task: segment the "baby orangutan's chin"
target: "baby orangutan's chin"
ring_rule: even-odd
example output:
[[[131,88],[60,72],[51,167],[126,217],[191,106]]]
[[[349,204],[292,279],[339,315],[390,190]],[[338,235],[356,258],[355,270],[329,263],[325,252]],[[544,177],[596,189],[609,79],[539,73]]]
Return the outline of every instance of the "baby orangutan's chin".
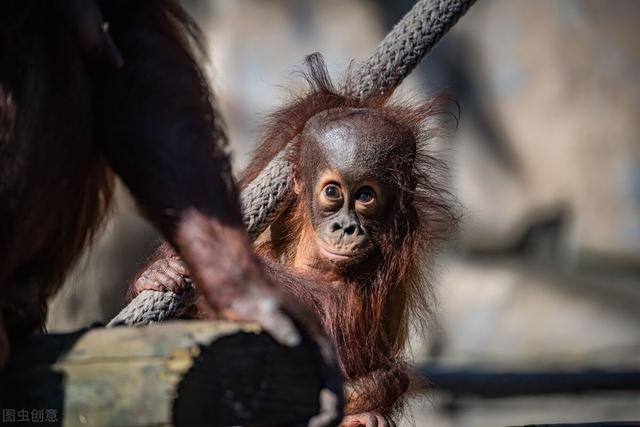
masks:
[[[303,231],[296,245],[295,255],[293,259],[292,266],[298,270],[313,275],[320,275],[323,281],[336,282],[340,282],[354,273],[366,259],[369,254],[369,248],[357,248],[357,250],[347,251],[335,248],[331,244],[324,241],[311,226]]]
[[[293,261],[293,265],[296,269],[312,275],[321,275],[324,281],[341,281],[344,265],[352,261],[352,258],[347,256],[339,256],[333,255],[324,248],[322,243],[318,241],[317,236],[309,236],[309,238],[301,238],[297,246],[295,256]]]
[[[359,248],[349,251],[335,248],[316,237],[315,242],[315,248],[312,261],[316,271],[320,271],[324,274],[330,273],[334,273],[341,278],[351,275],[356,272],[366,258],[369,252],[366,248]]]

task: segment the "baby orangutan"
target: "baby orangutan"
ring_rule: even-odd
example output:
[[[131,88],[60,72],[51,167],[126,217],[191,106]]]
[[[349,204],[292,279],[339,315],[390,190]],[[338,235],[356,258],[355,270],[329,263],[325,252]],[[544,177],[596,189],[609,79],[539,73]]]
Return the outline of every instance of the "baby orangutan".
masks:
[[[439,113],[440,98],[417,105],[394,104],[385,96],[371,97],[363,100],[342,95],[332,86],[319,54],[308,57],[310,91],[272,115],[264,139],[242,178],[243,186],[251,181],[286,144],[294,143],[295,190],[289,207],[256,242],[256,248],[264,263],[267,274],[291,296],[316,313],[337,349],[340,366],[347,383],[347,408],[343,426],[381,426],[394,425],[410,383],[410,372],[403,358],[410,322],[424,319],[428,311],[426,267],[436,247],[450,232],[455,220],[447,202],[448,197],[435,176],[442,165],[425,151],[431,135],[425,122]],[[182,263],[164,248],[163,253],[134,283],[134,293],[144,290],[179,290],[188,285],[188,272]]]

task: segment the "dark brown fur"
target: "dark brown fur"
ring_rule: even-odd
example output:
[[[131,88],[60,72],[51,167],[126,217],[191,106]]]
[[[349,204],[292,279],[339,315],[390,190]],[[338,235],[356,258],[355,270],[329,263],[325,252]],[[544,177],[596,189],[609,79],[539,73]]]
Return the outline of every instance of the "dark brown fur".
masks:
[[[237,191],[231,176],[224,133],[203,72],[199,64],[202,54],[198,29],[174,0],[100,1],[101,10],[125,62],[119,70],[100,60],[99,49],[87,51],[81,32],[74,31],[75,25],[83,28],[84,8],[94,4],[89,1],[53,1],[9,0],[0,4],[0,211],[0,304],[10,336],[28,334],[44,323],[48,298],[55,293],[85,247],[92,241],[107,215],[113,192],[113,170],[131,190],[145,215],[157,225],[169,242],[181,252],[200,286],[209,290],[230,285],[225,302],[248,295],[249,287],[267,285],[241,222]],[[245,268],[239,278],[236,265],[217,264],[217,276],[204,275],[200,259],[209,257],[208,268],[217,258],[198,252],[196,246],[215,253],[226,239],[232,239]],[[198,234],[199,242],[193,242],[180,234]],[[221,229],[226,231],[221,236],[212,235]],[[0,350],[5,350],[6,343],[0,342]]]

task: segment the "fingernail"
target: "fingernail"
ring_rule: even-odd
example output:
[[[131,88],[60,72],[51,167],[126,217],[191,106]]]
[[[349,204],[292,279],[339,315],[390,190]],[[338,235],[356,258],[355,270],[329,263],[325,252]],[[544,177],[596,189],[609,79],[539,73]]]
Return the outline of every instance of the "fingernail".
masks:
[[[282,344],[290,347],[294,347],[300,345],[301,341],[301,337],[299,333],[291,331],[291,332],[283,334],[282,339]]]

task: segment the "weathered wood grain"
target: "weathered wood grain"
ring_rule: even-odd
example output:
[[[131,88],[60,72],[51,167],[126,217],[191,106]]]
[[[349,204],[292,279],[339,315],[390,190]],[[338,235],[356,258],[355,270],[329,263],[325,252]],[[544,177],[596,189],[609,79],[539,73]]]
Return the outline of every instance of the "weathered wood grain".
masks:
[[[69,334],[45,335],[30,337],[16,344],[9,364],[1,374],[0,405],[3,409],[55,411],[57,422],[46,425],[83,426],[148,426],[307,425],[308,420],[320,412],[319,394],[330,382],[334,391],[339,383],[333,370],[325,366],[315,345],[308,341],[295,348],[281,346],[254,324],[229,322],[178,321],[143,327],[93,328]],[[335,407],[326,409],[339,412],[340,391],[334,395]],[[332,425],[323,421],[316,425]]]

